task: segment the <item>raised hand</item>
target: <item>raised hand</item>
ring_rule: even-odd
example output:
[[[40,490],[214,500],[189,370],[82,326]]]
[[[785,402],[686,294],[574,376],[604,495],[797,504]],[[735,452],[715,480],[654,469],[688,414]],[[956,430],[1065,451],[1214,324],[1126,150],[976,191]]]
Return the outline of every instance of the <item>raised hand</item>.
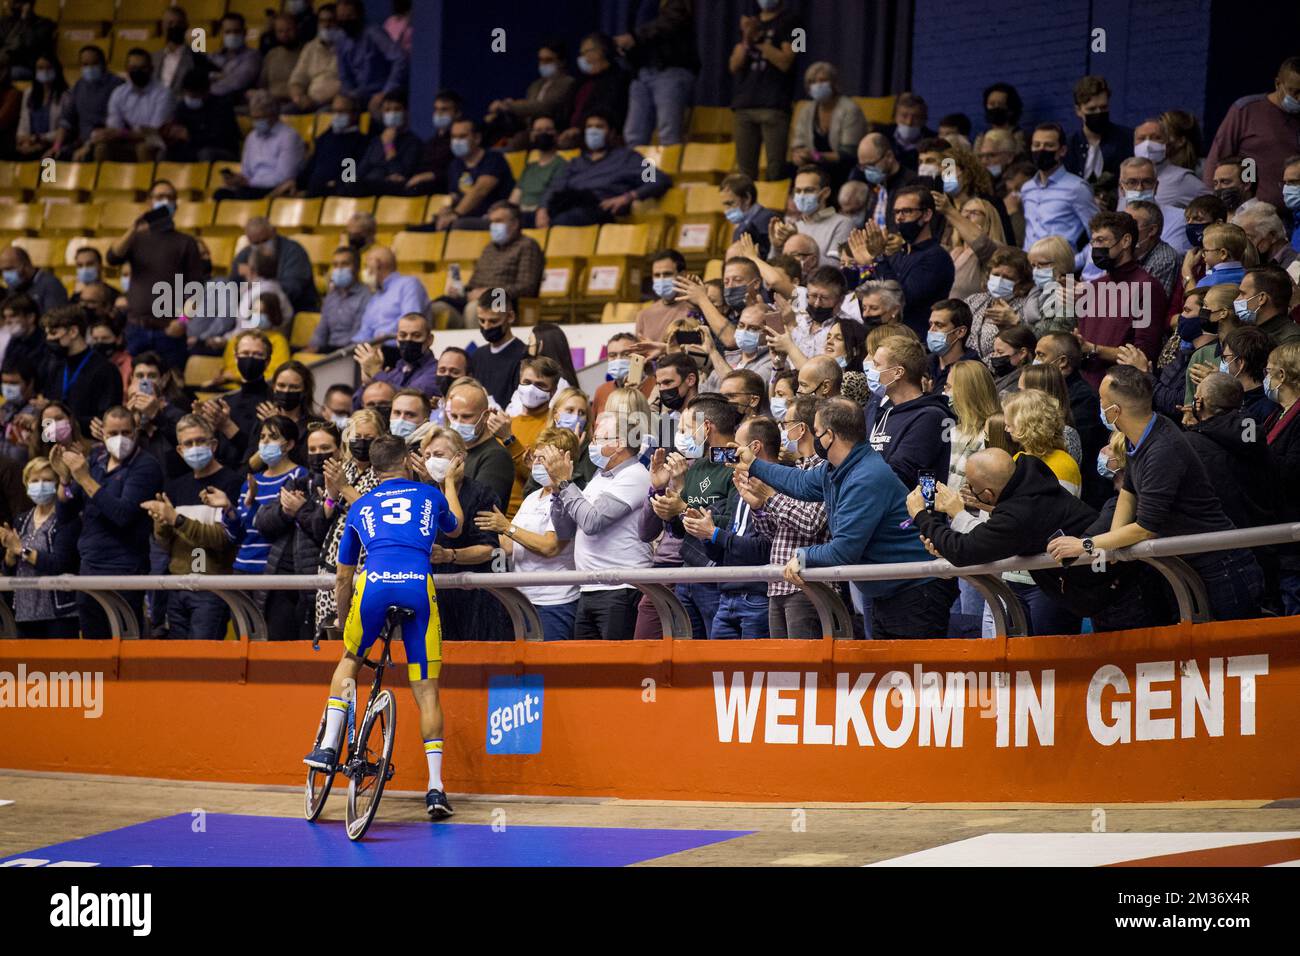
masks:
[[[306,502],[306,496],[301,492],[282,486],[279,496],[281,507],[285,514],[294,518]]]

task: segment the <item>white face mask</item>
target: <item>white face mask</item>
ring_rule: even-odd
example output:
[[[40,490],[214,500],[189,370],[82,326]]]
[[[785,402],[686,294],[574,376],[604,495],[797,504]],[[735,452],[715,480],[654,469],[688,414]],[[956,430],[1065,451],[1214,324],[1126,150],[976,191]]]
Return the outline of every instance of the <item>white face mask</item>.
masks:
[[[548,472],[544,465],[540,464],[533,464],[531,472],[533,479],[537,484],[543,487],[551,486],[552,482]]]
[[[526,409],[533,410],[545,405],[551,397],[551,393],[531,383],[520,385],[517,393],[521,402]]]
[[[433,480],[440,483],[444,480],[452,464],[451,459],[432,456],[427,458],[425,463],[426,469]]]
[[[129,456],[134,449],[134,439],[129,436],[121,435],[109,437],[105,441],[105,445],[111,456],[120,461]]]

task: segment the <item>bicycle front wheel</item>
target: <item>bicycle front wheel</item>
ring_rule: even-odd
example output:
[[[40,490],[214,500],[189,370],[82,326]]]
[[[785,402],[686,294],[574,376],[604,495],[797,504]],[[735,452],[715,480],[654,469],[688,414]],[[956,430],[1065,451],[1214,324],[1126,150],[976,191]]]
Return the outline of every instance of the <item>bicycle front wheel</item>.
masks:
[[[310,767],[306,777],[304,816],[308,822],[314,822],[322,811],[332,787],[335,773],[329,773]],[[327,724],[328,707],[321,720],[314,746],[319,747],[323,741]]]
[[[375,816],[389,772],[395,737],[395,702],[390,691],[384,688],[368,706],[358,737],[354,767],[349,786],[346,819],[348,835],[351,840],[360,840],[369,828]]]

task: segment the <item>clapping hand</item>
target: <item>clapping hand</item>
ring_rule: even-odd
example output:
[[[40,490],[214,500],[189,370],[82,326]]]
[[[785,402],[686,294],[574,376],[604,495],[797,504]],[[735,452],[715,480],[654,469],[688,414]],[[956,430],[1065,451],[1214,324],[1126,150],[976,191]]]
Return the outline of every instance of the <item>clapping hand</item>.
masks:
[[[707,541],[711,540],[716,529],[711,512],[706,509],[697,509],[693,508],[688,510],[683,518],[683,524],[688,533],[702,541]]]
[[[294,518],[306,502],[306,496],[301,492],[282,486],[279,496],[281,507],[285,514]]]
[[[372,378],[383,368],[383,357],[382,348],[374,344],[364,343],[358,345],[354,351],[354,357],[358,364],[364,377]]]
[[[492,410],[489,414],[486,425],[487,432],[503,441],[511,436],[512,430],[512,418],[503,411]]]
[[[679,494],[673,493],[654,495],[650,500],[651,508],[654,514],[663,521],[670,521],[685,512],[686,506]]]
[[[337,501],[340,497],[342,487],[345,482],[345,479],[342,462],[337,459],[331,458],[324,462],[323,469],[326,497]],[[423,461],[419,467],[423,470]]]
[[[177,512],[167,495],[159,492],[152,501],[143,501],[140,506],[148,513],[156,526],[174,526],[176,522]]]
[[[0,543],[8,554],[16,559],[23,550],[21,539],[17,532],[6,523],[0,526]]]
[[[546,445],[539,449],[543,464],[554,485],[572,479],[573,469],[573,462],[571,456],[567,451],[563,452],[551,445]]]

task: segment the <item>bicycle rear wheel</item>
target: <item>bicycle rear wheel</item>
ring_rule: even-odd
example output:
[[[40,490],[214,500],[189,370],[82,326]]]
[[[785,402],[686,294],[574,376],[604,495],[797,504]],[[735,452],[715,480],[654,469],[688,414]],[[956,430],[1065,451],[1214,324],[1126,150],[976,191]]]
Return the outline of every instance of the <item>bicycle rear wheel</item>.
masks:
[[[322,771],[315,768],[309,768],[306,778],[304,816],[308,822],[314,822],[322,811],[332,787],[335,774]],[[328,707],[322,718],[313,748],[318,748],[324,739]]]
[[[395,702],[390,691],[384,688],[368,706],[358,737],[354,769],[350,779],[346,817],[348,837],[355,841],[362,838],[374,819],[389,772],[395,734]]]

